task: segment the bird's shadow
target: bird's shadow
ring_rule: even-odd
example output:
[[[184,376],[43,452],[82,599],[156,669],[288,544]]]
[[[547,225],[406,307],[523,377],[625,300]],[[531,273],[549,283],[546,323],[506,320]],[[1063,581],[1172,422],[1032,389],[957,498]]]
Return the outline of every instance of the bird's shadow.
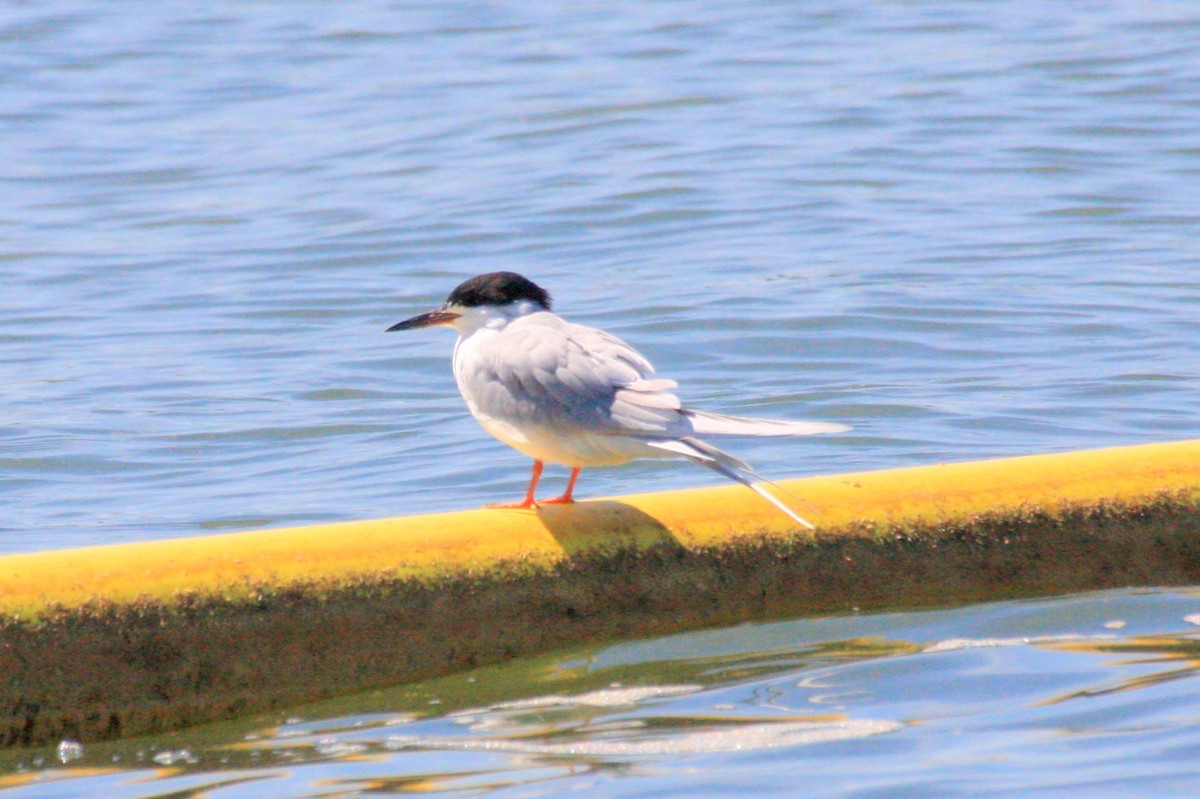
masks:
[[[653,548],[684,549],[682,542],[665,524],[653,516],[629,504],[614,500],[593,500],[567,505],[543,505],[537,507],[536,513],[539,520],[569,556],[592,554],[614,549],[641,550]]]

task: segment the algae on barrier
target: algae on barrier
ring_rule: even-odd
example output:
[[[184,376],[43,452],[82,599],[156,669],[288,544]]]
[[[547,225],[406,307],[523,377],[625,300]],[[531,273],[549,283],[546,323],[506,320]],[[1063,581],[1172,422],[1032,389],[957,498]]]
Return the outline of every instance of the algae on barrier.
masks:
[[[896,527],[867,523],[797,536],[745,535],[724,544],[689,548],[675,544],[593,548],[552,564],[502,563],[493,567],[411,580],[384,573],[280,585],[251,584],[235,595],[180,594],[167,601],[144,599],[121,604],[94,602],[82,608],[49,607],[35,620],[0,619],[0,746],[41,746],[66,738],[86,741],[155,733],[454,672],[569,645],[811,614],[936,606],[1136,585],[1179,585],[1200,580],[1200,502],[1181,493],[1134,504],[1106,503],[1046,512],[1032,507],[953,523],[920,523]]]

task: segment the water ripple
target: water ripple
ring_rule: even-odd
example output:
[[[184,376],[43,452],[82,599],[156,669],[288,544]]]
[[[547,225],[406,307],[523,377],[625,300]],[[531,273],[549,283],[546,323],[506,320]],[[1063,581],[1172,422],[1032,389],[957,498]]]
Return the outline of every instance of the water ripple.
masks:
[[[69,0],[6,7],[0,80],[1,372],[6,423],[0,432],[0,550],[9,552],[470,507],[520,495],[529,464],[481,431],[467,415],[449,373],[450,336],[382,334],[386,326],[436,304],[465,276],[497,269],[520,271],[547,285],[564,315],[626,336],[699,408],[853,423],[850,436],[729,444],[769,478],[1195,437],[1200,408],[1195,340],[1200,334],[1196,185],[1200,168],[1196,9],[1190,3],[981,6],[957,2],[871,4],[869,8],[646,3],[625,8],[343,4],[147,4],[134,19]],[[1089,699],[1011,716],[1028,745],[993,737],[1006,712],[997,701],[964,738],[940,722],[817,747],[844,775],[875,754],[944,752],[924,775],[899,762],[881,778],[902,794],[944,794],[952,763],[1010,759],[1030,766],[1029,794],[1060,756],[1093,768],[1110,793],[1128,784],[1106,764],[1136,757],[1169,786],[1194,746],[1149,703],[1127,711],[1144,728],[1091,737],[1052,714]],[[888,668],[938,671],[967,661],[1024,675],[1046,666],[1067,692],[1101,684],[1056,665],[1098,657],[1035,645],[887,658],[885,686]],[[682,463],[642,463],[584,474],[582,496],[694,486],[718,479]],[[158,790],[235,792],[238,778],[182,777],[175,787],[128,787],[156,766],[149,757],[115,776],[91,776],[85,794],[132,796]],[[486,752],[457,752],[486,775],[441,784],[472,791],[495,775]],[[729,766],[749,786],[792,772]],[[551,787],[572,768],[542,763],[528,772]],[[310,795],[303,777],[283,781],[275,795]],[[848,703],[858,684],[822,693],[828,706]],[[890,706],[861,720],[908,721]],[[1174,685],[1107,694],[1114,703]],[[871,795],[871,785],[852,784],[841,795]],[[673,793],[698,787],[679,774]],[[785,682],[760,690],[791,697]]]

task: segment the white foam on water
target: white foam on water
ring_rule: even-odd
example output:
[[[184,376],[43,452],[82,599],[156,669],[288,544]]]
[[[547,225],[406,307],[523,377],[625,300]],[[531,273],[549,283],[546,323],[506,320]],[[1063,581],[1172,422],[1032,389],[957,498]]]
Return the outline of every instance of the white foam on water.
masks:
[[[576,756],[638,756],[699,754],[755,750],[807,745],[869,737],[895,731],[903,726],[900,722],[875,720],[844,720],[831,722],[791,721],[731,724],[723,729],[664,733],[639,740],[580,740],[559,743],[497,738],[476,738],[404,736],[389,736],[384,745],[390,750],[419,749],[502,752],[531,755]]]

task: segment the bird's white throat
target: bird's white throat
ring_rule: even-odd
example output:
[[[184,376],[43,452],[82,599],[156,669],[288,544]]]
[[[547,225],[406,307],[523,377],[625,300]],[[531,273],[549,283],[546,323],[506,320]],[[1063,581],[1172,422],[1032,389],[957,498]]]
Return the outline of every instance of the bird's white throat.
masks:
[[[468,336],[478,330],[483,329],[499,330],[515,319],[546,310],[542,306],[530,300],[522,300],[504,305],[478,306],[473,307],[451,306],[445,309],[460,315],[450,325],[462,336]]]

